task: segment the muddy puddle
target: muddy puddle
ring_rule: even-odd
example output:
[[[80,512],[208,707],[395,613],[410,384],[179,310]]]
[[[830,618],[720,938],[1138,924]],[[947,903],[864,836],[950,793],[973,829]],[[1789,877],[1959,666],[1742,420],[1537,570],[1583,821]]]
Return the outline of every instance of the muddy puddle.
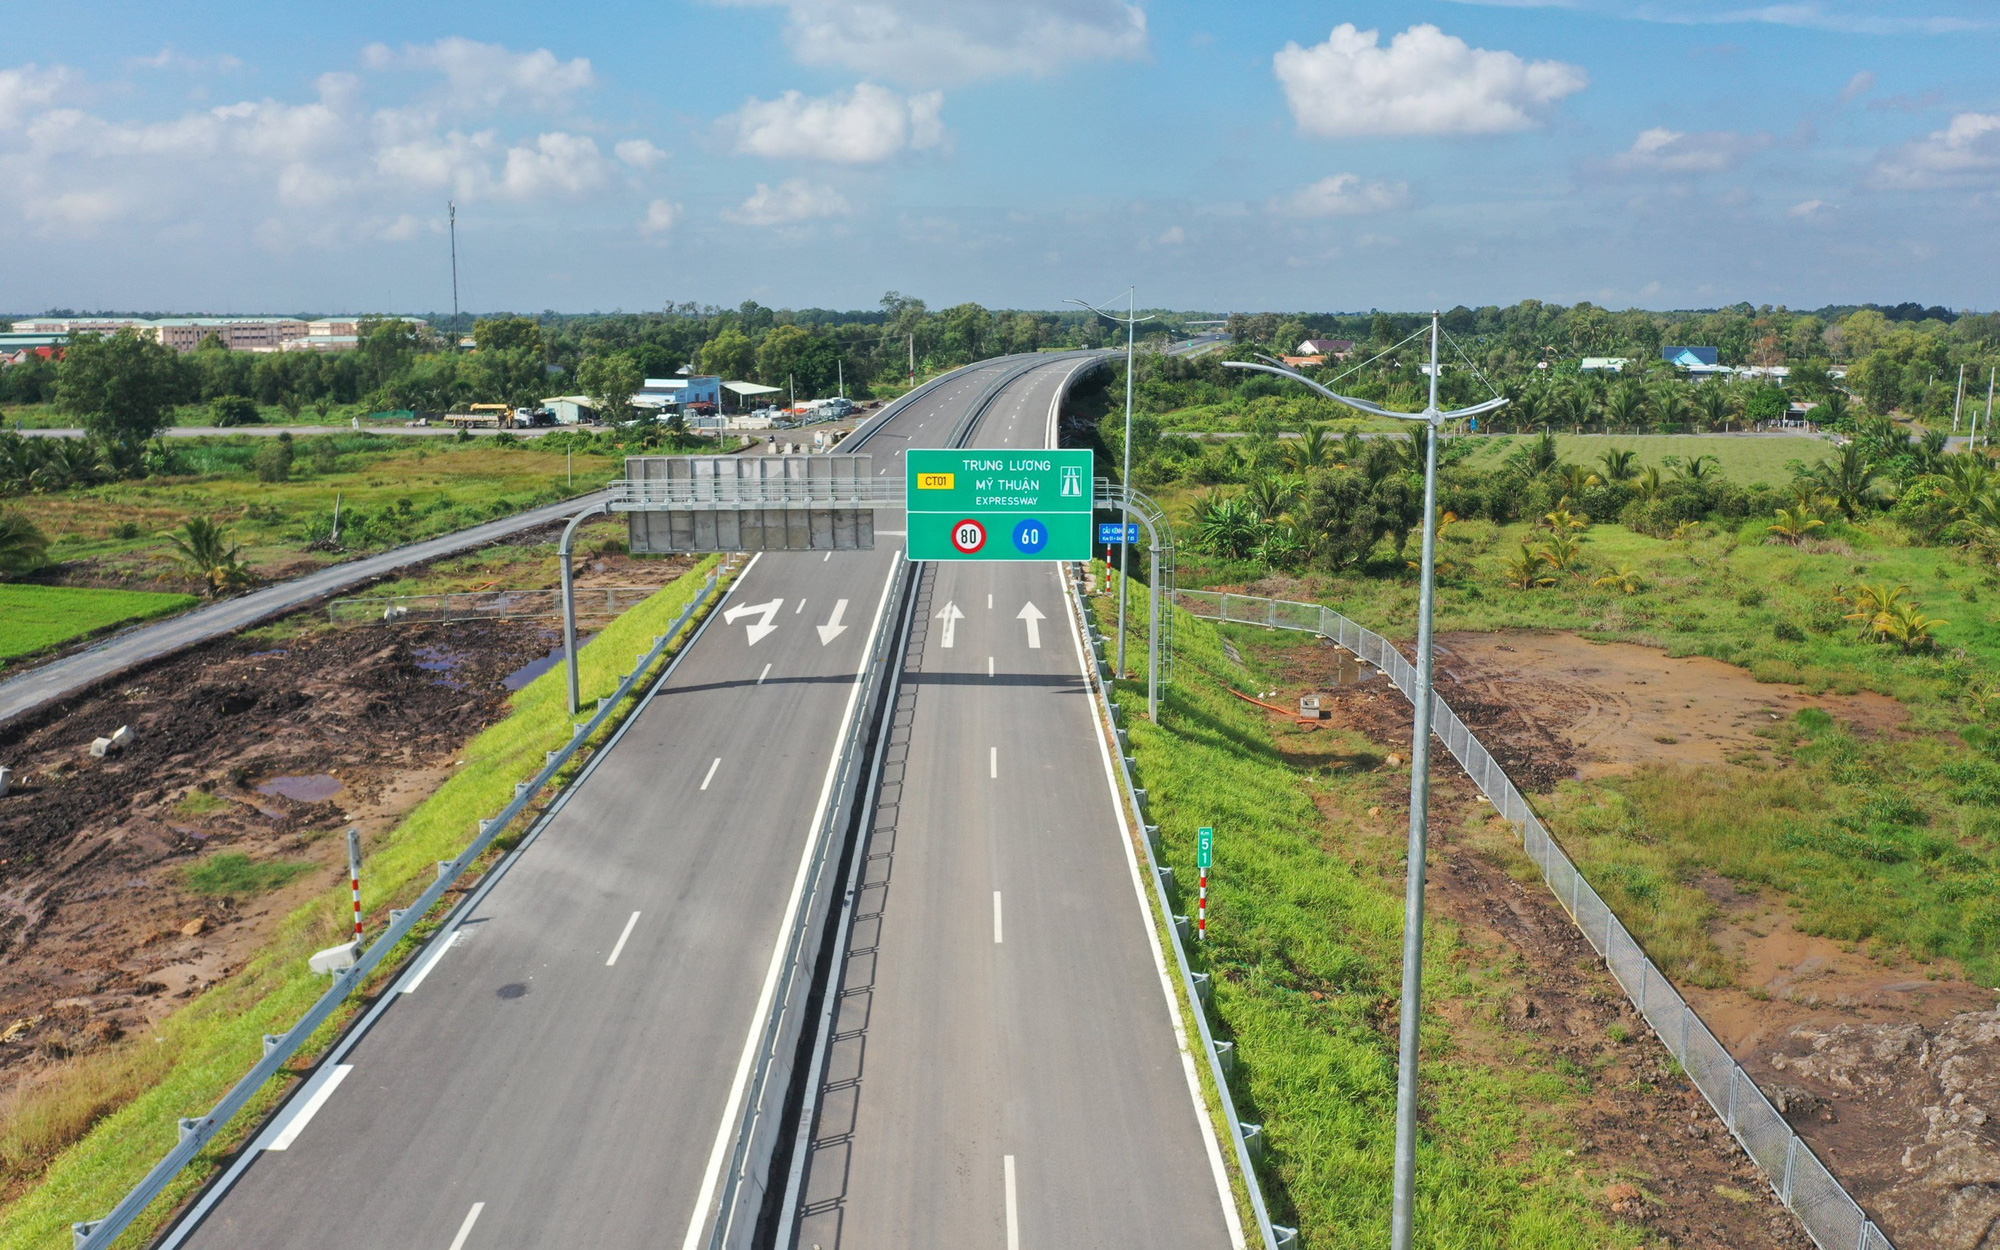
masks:
[[[330,774],[316,773],[273,777],[259,784],[256,789],[259,794],[281,797],[307,804],[328,800],[346,789],[345,783]]]

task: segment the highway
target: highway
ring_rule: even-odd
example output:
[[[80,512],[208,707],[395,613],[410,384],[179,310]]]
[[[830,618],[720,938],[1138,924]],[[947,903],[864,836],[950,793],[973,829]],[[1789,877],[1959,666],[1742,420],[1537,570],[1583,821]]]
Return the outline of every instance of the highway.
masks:
[[[925,573],[863,878],[807,1175],[798,1247],[978,1247],[1243,1246],[1223,1164],[1183,1044],[1133,856],[1114,804],[1109,761],[1095,727],[1083,656],[1054,563],[937,563]],[[992,407],[971,445],[1025,449],[1053,445],[1057,369],[1017,381]]]
[[[214,602],[174,618],[122,632],[92,647],[30,669],[0,683],[0,722],[76,693],[147,662],[254,625],[325,596],[369,582],[401,568],[494,543],[502,538],[565,519],[608,496],[600,493],[581,496],[377,554],[343,562],[233,598]]]
[[[715,1183],[712,1147],[730,1124],[748,1038],[761,1020],[776,952],[847,722],[900,549],[861,552],[764,554],[750,565],[719,612],[624,731],[484,895],[403,977],[395,1003],[258,1137],[237,1175],[178,1237],[195,1247],[319,1247],[363,1206],[372,1231],[409,1247],[680,1242],[698,1233]],[[952,378],[879,423],[866,449],[888,461],[915,439],[943,443],[996,367]]]

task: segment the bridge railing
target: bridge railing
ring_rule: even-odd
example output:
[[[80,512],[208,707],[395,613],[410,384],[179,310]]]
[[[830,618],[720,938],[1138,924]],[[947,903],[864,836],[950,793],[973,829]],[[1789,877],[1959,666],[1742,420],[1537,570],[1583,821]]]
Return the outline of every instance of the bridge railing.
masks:
[[[1892,1244],[1725,1048],[1570,859],[1493,756],[1442,698],[1433,694],[1433,731],[1498,813],[1520,828],[1524,852],[1538,865],[1547,884],[1645,1020],[1766,1177],[1781,1202],[1791,1210],[1821,1250],[1893,1250]],[[1386,639],[1322,605],[1222,592],[1179,590],[1174,603],[1193,615],[1223,621],[1310,632],[1326,637],[1382,671],[1409,700],[1417,697],[1416,668]]]

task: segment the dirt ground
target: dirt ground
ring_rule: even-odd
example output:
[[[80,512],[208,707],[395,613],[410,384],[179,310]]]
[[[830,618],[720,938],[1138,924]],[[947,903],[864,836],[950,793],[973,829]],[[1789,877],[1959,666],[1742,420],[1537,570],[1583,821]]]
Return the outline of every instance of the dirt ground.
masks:
[[[1646,1229],[1660,1244],[1716,1250],[1811,1247],[1808,1239],[1691,1084],[1670,1072],[1669,1061],[1588,945],[1538,879],[1523,882],[1508,871],[1526,862],[1514,851],[1511,829],[1481,801],[1469,779],[1455,767],[1439,770],[1433,786],[1431,910],[1460,929],[1472,963],[1503,970],[1523,987],[1508,1000],[1502,1021],[1473,1018],[1482,1008],[1462,1002],[1438,1002],[1464,1052],[1497,1064],[1519,1063],[1519,1051],[1532,1052],[1541,1064],[1589,1077],[1576,1127],[1581,1139],[1578,1149],[1590,1166],[1612,1177],[1601,1198],[1616,1216]],[[1279,666],[1283,685],[1266,701],[1295,708],[1298,695],[1318,690],[1331,709],[1330,727],[1359,731],[1374,743],[1390,769],[1407,757],[1411,728],[1410,705],[1382,678],[1341,685],[1336,647],[1323,644],[1267,651],[1260,661]],[[1288,716],[1271,715],[1276,744],[1300,766],[1355,760],[1330,755],[1336,735],[1301,728]],[[1407,797],[1388,798],[1365,815],[1328,809],[1329,817],[1381,832],[1385,853],[1398,849],[1408,821]],[[1543,746],[1510,740],[1513,752],[1540,754]],[[1464,699],[1448,693],[1448,701],[1473,723]],[[1513,770],[1492,736],[1484,738]]]
[[[1705,1021],[1899,1246],[1972,1250],[2000,1248],[2000,1025],[1994,990],[1955,978],[1939,968],[1879,960],[1796,930],[1783,903],[1716,876],[1701,883],[1721,911],[1713,937],[1743,968],[1737,987],[1716,990],[1682,987]],[[1860,734],[1898,734],[1905,718],[1898,703],[1879,694],[1811,695],[1794,688],[1758,683],[1740,668],[1701,658],[1675,659],[1636,645],[1594,643],[1568,635],[1511,632],[1439,638],[1439,689],[1525,789],[1545,790],[1562,777],[1605,777],[1654,761],[1724,769],[1754,760],[1769,747],[1751,731],[1809,706],[1821,707]],[[1440,902],[1455,917],[1477,916],[1517,946],[1527,939],[1506,929],[1523,888],[1461,856],[1447,833]],[[1366,730],[1391,749],[1409,740],[1409,705],[1380,679],[1335,691],[1336,717]],[[1588,962],[1590,952],[1538,883],[1528,886],[1529,914],[1541,917]],[[1443,793],[1471,792],[1468,781],[1453,767]],[[1456,827],[1449,813],[1433,827]]]
[[[366,842],[385,833],[448,777],[461,745],[502,716],[509,687],[549,666],[561,643],[557,628],[539,622],[419,623],[323,629],[324,609],[308,609],[292,619],[309,627],[229,637],[173,656],[65,702],[0,726],[0,758],[16,771],[13,789],[0,803],[0,1101],[54,1072],[69,1058],[137,1033],[245,963],[285,915],[345,874],[344,828],[358,824]],[[194,890],[188,869],[223,852],[308,868],[279,889],[235,895]],[[579,584],[663,584],[684,570],[687,561],[634,560],[615,554],[579,563]],[[137,736],[129,748],[96,760],[88,746],[124,725]]]

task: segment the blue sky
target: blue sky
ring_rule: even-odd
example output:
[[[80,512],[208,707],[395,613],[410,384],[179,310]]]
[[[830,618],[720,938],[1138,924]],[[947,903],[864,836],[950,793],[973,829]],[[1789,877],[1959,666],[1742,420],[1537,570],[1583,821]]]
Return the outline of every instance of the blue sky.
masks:
[[[251,5],[163,6],[75,0],[9,9],[0,83],[0,306],[224,311],[434,309],[450,306],[444,203],[458,200],[461,288],[467,309],[647,309],[672,301],[859,307],[891,288],[941,303],[1040,308],[1138,286],[1143,304],[1220,310],[1409,308],[1538,299],[1655,307],[1906,300],[1991,309],[2000,236],[2000,15],[1987,0],[1682,0],[1202,4],[1111,0],[719,0],[709,3]]]

